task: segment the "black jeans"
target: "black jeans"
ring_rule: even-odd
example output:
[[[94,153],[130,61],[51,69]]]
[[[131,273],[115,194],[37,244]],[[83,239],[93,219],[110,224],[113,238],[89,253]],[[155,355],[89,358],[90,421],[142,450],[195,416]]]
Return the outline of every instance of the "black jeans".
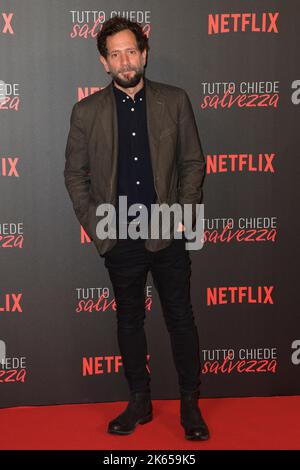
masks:
[[[105,255],[105,265],[108,270],[115,296],[117,316],[117,326],[118,342],[123,362],[124,372],[131,392],[150,391],[150,375],[147,369],[147,343],[144,329],[145,309],[145,288],[148,271],[151,271],[154,284],[158,292],[166,325],[170,336],[173,358],[178,375],[179,389],[193,391],[199,389],[201,368],[200,363],[198,334],[194,319],[190,296],[190,286],[191,264],[189,253],[185,248],[185,238],[172,240],[171,245],[157,252],[151,252],[145,248],[145,240],[140,238],[136,240],[131,239],[117,240],[117,244]]]

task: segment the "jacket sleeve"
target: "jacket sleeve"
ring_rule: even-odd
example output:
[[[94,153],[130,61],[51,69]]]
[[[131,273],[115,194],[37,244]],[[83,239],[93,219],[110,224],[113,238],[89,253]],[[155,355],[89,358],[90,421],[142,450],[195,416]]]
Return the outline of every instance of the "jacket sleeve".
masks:
[[[88,153],[88,147],[80,115],[80,108],[76,102],[72,110],[70,121],[70,127],[65,152],[65,166],[64,173],[65,185],[70,196],[77,219],[83,227],[91,239],[88,226],[89,197],[90,183],[90,177]]]
[[[186,204],[193,204],[193,216],[192,225],[193,227],[196,219],[196,204],[200,204],[202,197],[202,189],[205,172],[205,161],[200,141],[194,114],[190,100],[186,92],[182,89],[182,98],[179,113],[179,131],[177,153],[179,187],[178,188],[178,201],[181,205]]]

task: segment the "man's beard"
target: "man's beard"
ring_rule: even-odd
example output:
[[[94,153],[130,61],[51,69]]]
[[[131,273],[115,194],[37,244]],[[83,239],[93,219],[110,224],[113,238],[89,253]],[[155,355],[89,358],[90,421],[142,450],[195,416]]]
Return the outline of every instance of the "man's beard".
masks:
[[[111,71],[110,74],[113,80],[120,86],[124,88],[128,88],[135,87],[140,81],[144,74],[144,67],[142,67],[138,69],[130,69],[128,72],[135,71],[136,73],[131,77],[127,79],[123,79],[117,74]],[[124,71],[125,74],[127,71]]]

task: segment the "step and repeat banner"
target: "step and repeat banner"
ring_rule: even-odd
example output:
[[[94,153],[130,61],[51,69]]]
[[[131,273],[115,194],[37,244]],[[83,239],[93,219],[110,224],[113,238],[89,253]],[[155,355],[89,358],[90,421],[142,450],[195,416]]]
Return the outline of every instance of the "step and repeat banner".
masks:
[[[116,303],[104,261],[76,219],[64,182],[65,149],[73,103],[106,87],[111,81],[100,63],[95,38],[105,20],[118,13],[140,23],[151,43],[145,75],[150,79],[184,88],[192,103],[207,164],[204,186],[204,248],[190,254],[192,261],[191,294],[199,333],[202,368],[202,397],[297,395],[300,391],[299,273],[299,146],[300,71],[298,50],[300,3],[295,1],[187,0],[100,1],[90,0],[0,0],[0,276],[0,407],[69,403],[102,402],[128,399],[128,392],[116,337]],[[149,274],[146,287],[146,331],[153,399],[177,399],[179,395],[176,370],[172,360],[171,348],[158,297]]]

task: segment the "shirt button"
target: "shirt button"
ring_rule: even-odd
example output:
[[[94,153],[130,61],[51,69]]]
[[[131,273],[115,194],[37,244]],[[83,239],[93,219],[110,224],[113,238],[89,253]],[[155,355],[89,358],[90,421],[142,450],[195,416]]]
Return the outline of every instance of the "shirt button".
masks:
[[[134,132],[132,132],[132,135],[135,136],[137,134]]]
[[[139,185],[140,183],[140,181],[136,181],[136,184]]]
[[[124,102],[127,100],[123,99],[123,103]]]
[[[134,108],[131,108],[131,111],[134,111]]]
[[[138,159],[138,157],[133,157],[135,158],[133,159],[137,161]]]
[[[142,98],[140,98],[140,101],[142,101]]]
[[[129,99],[129,96],[127,96],[127,99]]]

